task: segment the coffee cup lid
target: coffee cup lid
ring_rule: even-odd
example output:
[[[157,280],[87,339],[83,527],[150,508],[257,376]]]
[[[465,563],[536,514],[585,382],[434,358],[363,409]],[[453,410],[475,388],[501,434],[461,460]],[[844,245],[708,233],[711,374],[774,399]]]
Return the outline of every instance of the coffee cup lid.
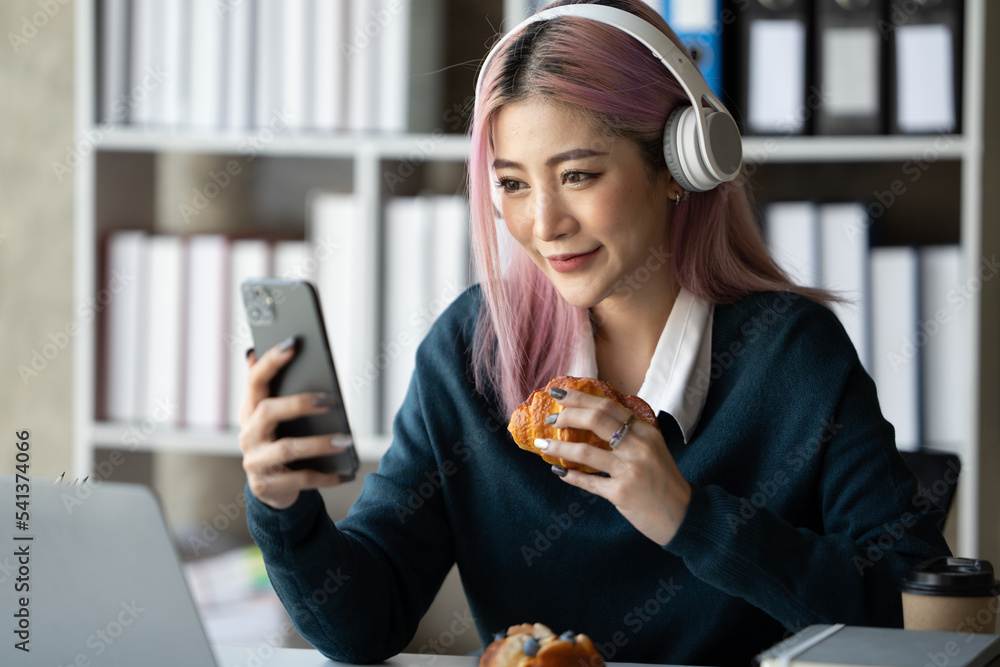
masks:
[[[927,560],[912,567],[904,579],[901,591],[916,594],[961,597],[988,597],[1000,594],[1000,582],[995,580],[993,567],[988,560],[954,557],[939,557]]]

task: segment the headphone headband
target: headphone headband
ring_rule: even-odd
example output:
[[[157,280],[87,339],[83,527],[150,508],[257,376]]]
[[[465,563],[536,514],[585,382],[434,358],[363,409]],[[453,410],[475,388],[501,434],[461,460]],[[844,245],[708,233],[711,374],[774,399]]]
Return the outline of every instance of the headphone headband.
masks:
[[[664,134],[664,147],[667,164],[675,178],[688,190],[705,191],[736,177],[742,165],[742,143],[735,121],[715,94],[710,89],[700,71],[671,39],[657,28],[634,14],[608,6],[592,4],[572,4],[546,9],[527,18],[504,35],[491,49],[481,67],[476,84],[476,106],[477,110],[485,72],[496,53],[515,35],[531,23],[567,16],[584,18],[615,27],[639,41],[672,73],[687,94],[692,106],[675,110],[668,119]],[[710,108],[704,108],[702,100],[706,101]]]

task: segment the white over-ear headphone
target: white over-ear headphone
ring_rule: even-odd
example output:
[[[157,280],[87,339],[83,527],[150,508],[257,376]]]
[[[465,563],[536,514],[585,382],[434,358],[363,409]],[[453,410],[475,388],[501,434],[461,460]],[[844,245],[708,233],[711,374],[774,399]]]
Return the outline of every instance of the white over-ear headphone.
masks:
[[[668,36],[651,24],[631,13],[608,6],[589,4],[574,4],[547,9],[533,15],[516,26],[495,44],[484,61],[479,73],[476,86],[476,109],[479,101],[484,73],[491,59],[506,42],[528,24],[564,16],[580,17],[613,26],[635,38],[650,50],[678,80],[691,101],[691,105],[679,105],[666,119],[663,138],[664,157],[671,174],[686,191],[704,192],[733,179],[739,174],[742,163],[742,142],[736,122],[707,84],[700,72]],[[707,101],[711,108],[703,107],[702,100]]]

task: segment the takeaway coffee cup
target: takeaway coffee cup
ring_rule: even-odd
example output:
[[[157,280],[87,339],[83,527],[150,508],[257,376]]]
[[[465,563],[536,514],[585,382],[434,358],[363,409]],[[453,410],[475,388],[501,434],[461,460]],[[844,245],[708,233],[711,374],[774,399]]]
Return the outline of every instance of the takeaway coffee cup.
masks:
[[[995,580],[993,567],[989,561],[955,557],[940,557],[925,561],[913,567],[904,579],[902,586],[902,599],[905,630],[961,631],[994,634],[1000,588],[1000,582]]]

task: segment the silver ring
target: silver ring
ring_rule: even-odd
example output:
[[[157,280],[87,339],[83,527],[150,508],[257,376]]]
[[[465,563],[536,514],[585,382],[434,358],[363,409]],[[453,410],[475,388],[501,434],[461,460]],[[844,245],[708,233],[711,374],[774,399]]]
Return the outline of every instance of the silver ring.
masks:
[[[618,429],[614,433],[609,441],[610,447],[613,451],[617,447],[628,432],[631,426],[636,421],[636,416],[634,413],[630,413],[628,417]]]

